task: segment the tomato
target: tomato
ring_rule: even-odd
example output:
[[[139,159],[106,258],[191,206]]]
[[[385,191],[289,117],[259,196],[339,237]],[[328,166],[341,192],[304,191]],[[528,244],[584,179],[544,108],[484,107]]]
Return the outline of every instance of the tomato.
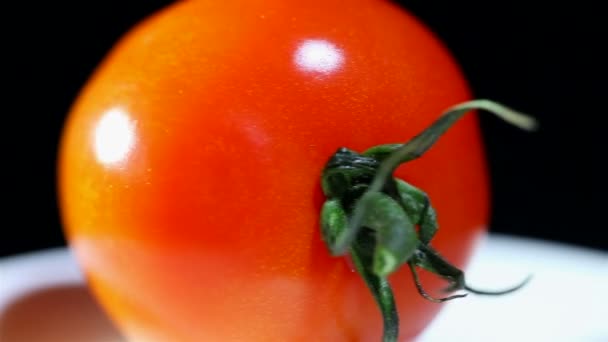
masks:
[[[386,0],[321,0],[299,1],[269,0],[204,0],[177,2],[138,24],[115,45],[75,100],[64,129],[58,158],[60,208],[66,235],[96,297],[126,336],[134,341],[379,341],[382,334],[382,319],[370,293],[347,258],[331,256],[319,233],[319,211],[325,199],[320,186],[321,171],[330,156],[342,145],[358,152],[378,144],[403,142],[430,125],[447,107],[471,99],[471,92],[462,71],[441,41],[416,17]],[[487,227],[489,215],[488,175],[477,117],[467,115],[422,158],[397,169],[395,175],[425,190],[433,201],[440,227],[432,245],[456,265],[463,268]],[[427,302],[417,294],[407,267],[390,276],[400,317],[401,340],[413,338],[427,326],[443,305]],[[446,284],[425,272],[420,276],[429,292],[435,293]]]

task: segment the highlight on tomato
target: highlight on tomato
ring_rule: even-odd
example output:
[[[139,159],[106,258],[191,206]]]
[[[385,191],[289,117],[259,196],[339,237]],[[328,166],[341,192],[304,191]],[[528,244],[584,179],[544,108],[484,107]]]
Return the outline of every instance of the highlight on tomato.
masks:
[[[534,120],[494,101],[474,99],[466,78],[448,49],[421,21],[404,9],[383,0],[313,0],[304,2],[280,0],[193,0],[174,3],[133,27],[111,50],[75,99],[64,128],[58,157],[58,191],[65,234],[98,301],[129,341],[401,341],[415,339],[442,307],[441,302],[468,294],[507,294],[524,284],[494,292],[475,289],[462,272],[487,228],[490,213],[489,176],[476,111],[490,112],[523,129],[534,128]]]

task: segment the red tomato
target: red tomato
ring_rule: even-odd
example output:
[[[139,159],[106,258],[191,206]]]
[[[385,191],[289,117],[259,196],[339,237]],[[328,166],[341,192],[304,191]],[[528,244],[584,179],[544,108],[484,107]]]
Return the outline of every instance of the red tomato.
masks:
[[[99,301],[128,338],[134,341],[379,341],[382,334],[382,319],[369,291],[345,258],[332,257],[319,236],[319,212],[324,199],[319,185],[322,167],[339,146],[361,151],[375,145],[405,141],[428,126],[448,107],[471,98],[469,88],[450,52],[420,21],[396,5],[381,0],[321,0],[299,1],[271,0],[203,0],[178,2],[136,26],[112,50],[76,100],[65,127],[59,158],[59,187],[61,211],[67,237]],[[464,267],[488,221],[488,178],[476,116],[467,116],[451,129],[423,158],[398,169],[395,175],[427,191],[434,203],[441,229],[432,244],[457,266]],[[401,318],[401,339],[413,338],[429,323],[443,305],[427,302],[417,294],[407,267],[390,276]],[[421,278],[431,293],[446,284],[424,273]]]

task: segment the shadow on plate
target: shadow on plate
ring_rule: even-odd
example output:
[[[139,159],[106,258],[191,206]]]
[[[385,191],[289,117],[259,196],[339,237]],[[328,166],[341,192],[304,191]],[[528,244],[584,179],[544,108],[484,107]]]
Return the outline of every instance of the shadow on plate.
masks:
[[[0,341],[5,342],[119,342],[125,341],[84,286],[66,286],[64,287],[46,288],[26,295],[18,299],[7,307],[4,312],[0,312]]]

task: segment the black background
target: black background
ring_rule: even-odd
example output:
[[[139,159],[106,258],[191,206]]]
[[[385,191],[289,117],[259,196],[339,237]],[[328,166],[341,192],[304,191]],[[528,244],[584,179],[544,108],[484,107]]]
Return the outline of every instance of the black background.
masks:
[[[463,68],[477,97],[490,98],[532,114],[541,121],[541,129],[534,134],[524,133],[489,116],[482,116],[481,120],[492,174],[493,208],[491,231],[540,238],[607,250],[603,181],[606,169],[602,163],[606,156],[603,124],[599,121],[605,111],[601,106],[606,86],[599,70],[602,61],[596,50],[606,41],[600,29],[599,9],[586,7],[581,4],[559,5],[552,1],[549,5],[531,1],[450,1],[412,0],[402,2],[443,39]],[[3,91],[4,144],[4,183],[3,225],[0,242],[0,255],[8,255],[65,244],[61,231],[55,193],[55,167],[58,141],[65,116],[78,91],[115,41],[138,21],[171,1],[128,2],[113,0],[109,1],[40,4],[4,12],[8,25],[4,32],[4,51],[10,62],[4,63],[3,82],[8,91]]]

